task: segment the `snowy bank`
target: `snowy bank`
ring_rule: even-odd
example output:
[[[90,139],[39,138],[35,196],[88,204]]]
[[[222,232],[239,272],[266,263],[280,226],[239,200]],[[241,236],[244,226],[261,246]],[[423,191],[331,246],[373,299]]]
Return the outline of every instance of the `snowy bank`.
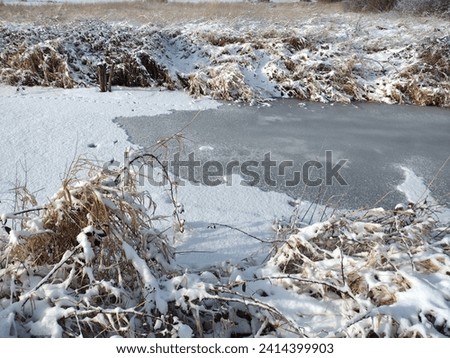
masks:
[[[290,97],[325,102],[374,101],[392,103],[408,103],[449,107],[450,100],[450,52],[449,21],[435,18],[425,19],[402,17],[396,19],[371,16],[365,17],[363,21],[352,14],[341,14],[317,17],[286,23],[237,20],[233,23],[197,21],[193,23],[160,26],[151,24],[138,26],[91,21],[55,24],[49,26],[6,23],[0,24],[0,82],[20,86],[54,86],[67,88],[79,86],[95,86],[97,81],[97,64],[102,61],[116,65],[112,85],[148,87],[155,86],[185,90],[194,96],[209,96],[215,99],[250,101],[271,97]]]

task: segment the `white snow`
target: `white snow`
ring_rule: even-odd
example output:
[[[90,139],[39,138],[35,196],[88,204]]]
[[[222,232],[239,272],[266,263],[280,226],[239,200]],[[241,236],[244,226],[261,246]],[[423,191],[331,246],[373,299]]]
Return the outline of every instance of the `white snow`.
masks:
[[[408,201],[411,203],[416,203],[426,201],[429,205],[436,206],[436,212],[435,214],[439,221],[444,225],[450,223],[450,208],[444,207],[438,205],[438,201],[434,198],[428,186],[424,181],[423,178],[419,177],[410,169],[404,166],[399,167],[403,170],[405,177],[404,181],[397,186],[397,190],[403,193]]]
[[[266,335],[299,336],[363,336],[373,329],[377,332],[396,335],[419,334],[436,337],[448,336],[450,319],[448,227],[432,238],[426,234],[434,219],[401,205],[391,217],[382,209],[369,210],[365,213],[338,213],[325,221],[293,230],[292,236],[282,232],[294,211],[286,195],[241,185],[241,178],[233,174],[224,184],[216,186],[199,186],[187,183],[177,189],[176,210],[183,210],[184,233],[175,232],[170,219],[158,228],[174,237],[175,261],[170,270],[159,277],[139,250],[124,239],[120,248],[140,279],[141,297],[134,291],[123,293],[115,281],[97,281],[90,264],[97,255],[88,237],[94,227],[81,228],[77,240],[84,253],[73,259],[71,272],[66,272],[72,281],[76,265],[80,265],[82,274],[89,279],[88,287],[67,292],[69,279],[58,275],[59,270],[73,254],[68,251],[51,271],[30,274],[24,264],[15,266],[13,272],[1,265],[0,272],[9,278],[10,287],[0,286],[1,293],[22,291],[17,297],[4,295],[0,297],[0,337],[27,335],[61,337],[64,333],[60,320],[75,315],[74,296],[82,297],[83,312],[92,322],[113,328],[118,335],[136,322],[128,322],[121,327],[123,310],[135,314],[133,320],[144,320],[138,311],[144,306],[144,316],[156,309],[162,316],[145,322],[158,330],[168,326],[166,335],[186,338],[195,335],[193,327],[174,314],[172,322],[166,322],[173,309],[184,309],[197,320],[199,314],[217,314],[210,324],[215,334],[226,336],[237,321],[233,332],[264,337],[266,328],[276,320],[280,326]],[[56,89],[35,87],[22,88],[0,85],[0,117],[2,121],[2,144],[0,148],[0,213],[18,211],[14,188],[24,185],[35,195],[39,204],[43,204],[59,189],[73,162],[81,156],[100,163],[122,162],[125,150],[137,148],[127,140],[126,134],[112,120],[117,117],[150,116],[180,110],[199,111],[219,107],[219,103],[209,99],[194,99],[183,92],[146,89],[113,88],[112,93],[101,93],[95,88]],[[263,79],[279,75],[281,64],[255,49],[254,55],[262,55],[242,69],[247,84],[263,93],[274,93],[275,87]],[[406,180],[396,188],[416,204],[425,197],[432,206],[436,203],[425,183],[410,168],[402,167]],[[148,191],[157,205],[154,215],[171,217],[174,207],[166,189],[147,184],[141,188]],[[100,312],[90,301],[102,291],[128,304]],[[372,61],[374,68],[396,57],[389,49],[369,58],[360,58],[355,62]],[[322,36],[320,27],[312,18],[297,35]],[[389,99],[390,83],[375,86],[369,97]],[[211,54],[211,58],[228,61],[233,58],[234,44],[228,44],[228,53]],[[193,58],[182,62],[174,56],[178,66],[192,69],[201,57],[197,52]],[[332,39],[346,41],[351,29],[336,27]],[[8,236],[10,247],[18,246],[22,238],[19,231],[12,230]],[[293,59],[309,64],[310,53],[305,49]],[[396,24],[386,24],[383,35],[397,35]],[[204,28],[214,31],[236,31],[211,24],[202,24]],[[214,151],[214,144],[206,142],[198,144],[201,151]],[[236,303],[233,310],[224,313],[218,303]],[[435,218],[450,218],[450,210],[444,208]],[[244,308],[249,309],[251,318],[238,316]],[[20,311],[26,323],[16,321],[15,313]],[[199,306],[202,300],[211,300],[211,307]],[[399,42],[403,45],[409,40],[406,34]],[[324,26],[323,35],[328,36],[330,29]],[[420,31],[420,25],[415,28],[414,39]],[[277,253],[265,261],[272,249]],[[251,78],[253,71],[264,76]],[[388,236],[397,229],[399,237]],[[285,244],[272,242],[279,237]],[[2,215],[2,221],[10,219],[9,215]],[[306,210],[310,203],[300,202]],[[104,182],[105,187],[115,183]],[[190,31],[198,25],[191,24]]]
[[[416,176],[414,172],[410,169],[402,166],[401,168],[405,175],[405,179],[403,183],[397,186],[398,190],[404,193],[408,201],[413,203],[421,201],[427,199],[431,201],[431,203],[435,204],[434,197],[433,199],[429,190],[423,181],[423,179]]]
[[[91,262],[95,255],[93,251],[90,243],[88,237],[85,232],[81,232],[77,237],[77,239],[78,243],[82,246],[84,254],[84,257],[87,263]]]
[[[0,163],[0,194],[2,211],[11,212],[13,207],[11,190],[18,184],[22,186],[26,183],[30,191],[35,194],[39,202],[45,201],[56,192],[74,160],[81,156],[88,158],[102,164],[112,160],[123,162],[124,151],[127,146],[133,146],[127,140],[126,133],[111,122],[114,117],[164,114],[174,110],[201,110],[218,107],[219,103],[209,100],[196,100],[181,92],[172,92],[149,89],[144,90],[140,89],[114,88],[114,92],[107,94],[101,93],[95,88],[82,88],[67,90],[34,87],[18,92],[14,87],[0,86],[0,116],[2,122],[4,137],[0,151],[0,155],[3,159]],[[95,143],[95,149],[89,144]]]

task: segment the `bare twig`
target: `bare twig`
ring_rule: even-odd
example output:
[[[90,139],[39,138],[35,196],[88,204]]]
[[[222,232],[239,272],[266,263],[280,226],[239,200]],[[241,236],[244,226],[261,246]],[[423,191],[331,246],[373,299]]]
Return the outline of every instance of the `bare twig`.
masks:
[[[247,236],[264,243],[273,243],[273,241],[267,241],[248,233],[238,228],[234,227],[230,225],[217,223],[212,223],[207,227],[211,228],[215,228],[215,226],[219,226],[228,228],[239,232]]]

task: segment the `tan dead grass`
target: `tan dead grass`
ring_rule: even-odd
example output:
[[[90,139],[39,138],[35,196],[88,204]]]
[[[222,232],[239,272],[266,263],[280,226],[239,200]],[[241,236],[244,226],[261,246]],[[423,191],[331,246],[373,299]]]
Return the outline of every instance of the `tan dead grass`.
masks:
[[[70,75],[67,63],[65,58],[58,50],[58,42],[54,41],[53,43],[41,44],[28,47],[24,45],[19,48],[17,52],[8,53],[1,58],[0,63],[3,63],[0,73],[0,81],[13,85],[19,84],[29,86],[39,85],[60,87],[65,88],[73,88],[74,82]]]
[[[239,18],[246,18],[254,20],[287,21],[295,21],[323,14],[333,14],[340,9],[340,4],[317,4],[302,2],[292,4],[248,3],[200,3],[196,4],[190,3],[168,3],[153,0],[145,1],[94,4],[63,4],[32,6],[18,6],[4,5],[0,14],[0,21],[5,21],[21,23],[30,22],[44,24],[50,20],[57,23],[70,22],[81,19],[100,19],[104,21],[126,21],[137,24],[153,23],[164,24],[197,20],[228,20],[233,21]]]
[[[359,319],[351,319],[347,326],[329,336],[374,337],[423,337],[423,331],[415,326],[415,320],[421,322],[421,317],[413,318],[410,326],[403,324],[412,317],[401,317],[406,321],[401,324],[399,319],[388,314],[378,315],[378,307],[395,305],[399,299],[399,295],[415,287],[408,277],[434,277],[438,272],[447,276],[450,259],[447,240],[439,238],[433,230],[439,231],[433,218],[434,209],[424,204],[416,204],[405,210],[373,210],[333,217],[326,221],[303,228],[294,228],[291,236],[279,247],[268,263],[278,266],[279,274],[277,282],[285,288],[304,295],[329,302],[345,299],[349,307],[359,314]],[[440,334],[448,335],[448,322],[436,319],[436,313],[428,308],[424,308],[424,317]],[[272,282],[277,281],[274,275]],[[374,323],[373,317],[378,317]]]
[[[271,259],[274,264],[278,266],[282,274],[307,279],[304,283],[286,280],[285,284],[289,286],[293,284],[307,287],[312,283],[328,283],[335,288],[348,286],[353,295],[369,298],[376,305],[392,304],[396,301],[394,292],[402,292],[412,287],[407,279],[396,272],[403,265],[411,266],[425,273],[432,273],[442,270],[446,272],[445,266],[450,262],[449,256],[437,255],[432,258],[422,259],[421,254],[428,245],[423,238],[429,236],[435,223],[430,214],[424,214],[423,207],[398,213],[391,211],[376,211],[342,217],[332,218],[325,222],[308,227],[306,233],[302,234],[302,229],[290,236]],[[384,278],[381,283],[377,276],[379,270]],[[345,294],[345,289],[340,293]]]
[[[59,190],[44,207],[26,209],[15,215],[9,214],[12,221],[21,223],[22,230],[9,233],[16,238],[7,244],[1,239],[0,261],[1,265],[0,298],[9,297],[15,317],[11,331],[18,336],[91,337],[107,337],[114,335],[134,337],[155,334],[146,321],[150,315],[166,308],[158,302],[158,279],[172,272],[173,251],[166,236],[153,227],[154,202],[148,194],[137,190],[136,173],[124,168],[108,174],[92,162],[80,159],[72,167]],[[46,332],[39,330],[35,334],[32,328],[19,332],[14,328],[26,323],[31,327],[35,322],[32,313],[35,307],[59,307],[59,292],[53,298],[47,295],[53,288],[57,293],[61,289],[66,290],[68,298],[58,318],[50,318],[49,327],[54,326]]]
[[[245,83],[244,77],[236,63],[225,63],[225,64],[208,69],[205,73],[201,72],[190,76],[188,82],[188,89],[190,94],[196,97],[206,95],[210,96],[215,99],[249,101],[254,98],[253,90]]]
[[[131,87],[149,87],[154,85],[159,86],[163,86],[172,90],[175,86],[166,68],[157,63],[150,55],[144,52],[140,52],[136,54],[120,54],[113,56],[108,56],[106,61],[116,64],[112,81],[112,85],[115,85]]]
[[[344,102],[369,100],[450,107],[450,94],[448,46],[434,35],[434,42],[424,41],[402,50],[396,56],[402,56],[402,70],[397,70],[389,60],[376,60],[370,56],[388,48],[386,39],[370,39],[362,52],[355,54],[350,40],[336,39],[334,30],[338,30],[339,20],[335,16],[319,25],[317,33],[312,30],[301,37],[289,28],[298,29],[299,22],[333,13],[338,4],[313,4],[304,2],[296,4],[216,4],[180,4],[156,2],[137,2],[88,5],[55,5],[40,7],[27,6],[17,19],[14,14],[18,7],[5,6],[6,10],[0,16],[20,22],[29,17],[34,19],[37,24],[51,22],[61,25],[61,31],[72,30],[72,20],[76,26],[72,41],[49,41],[23,30],[23,37],[44,42],[28,47],[21,43],[21,37],[11,33],[11,29],[5,27],[5,42],[14,39],[0,57],[0,81],[12,85],[38,85],[64,87],[95,85],[96,61],[115,63],[115,73],[112,80],[113,85],[148,87],[154,85],[174,89],[186,88],[193,96],[207,95],[216,99],[250,101],[259,99],[261,87],[252,88],[251,71],[256,71],[255,80],[265,82],[267,78],[276,89],[276,95],[323,102]],[[198,28],[164,29],[159,32],[156,27],[148,26],[104,25],[98,19],[109,21],[130,21],[133,25],[145,23],[172,24],[176,22],[202,21]],[[241,25],[244,18],[267,22],[268,26],[259,32]],[[176,68],[177,61],[172,58],[175,52],[180,53],[182,68]],[[210,20],[233,23],[223,29]],[[364,13],[364,17],[382,20],[380,15]],[[260,69],[260,58],[268,59],[269,63]],[[199,63],[187,64],[190,56]],[[233,27],[234,21],[240,21],[238,28]],[[277,16],[283,17],[282,23]]]
[[[164,236],[152,235],[149,230],[152,226],[152,219],[149,215],[152,211],[154,204],[150,197],[144,193],[138,192],[133,180],[129,180],[127,186],[118,186],[104,185],[105,180],[110,179],[91,163],[80,161],[74,167],[68,178],[63,181],[63,186],[55,195],[45,207],[42,216],[42,230],[35,232],[29,231],[27,235],[20,237],[19,242],[11,246],[9,252],[9,261],[31,262],[35,265],[56,265],[67,251],[75,249],[79,244],[79,233],[85,233],[95,256],[92,261],[86,260],[89,266],[95,267],[94,274],[96,279],[120,281],[122,275],[137,278],[136,273],[125,254],[123,247],[124,241],[141,253],[147,252],[149,244],[154,245],[161,254],[159,258],[146,257],[158,275],[165,271],[163,261],[171,261],[172,253]],[[76,173],[87,170],[97,174],[89,180],[81,181],[76,177]]]
[[[416,104],[432,106],[437,106],[450,107],[450,45],[444,38],[439,40],[434,40],[433,42],[424,44],[418,52],[418,61],[404,70],[400,73],[401,83],[396,85],[395,88],[412,100]]]
[[[234,285],[191,284],[188,272],[171,264],[173,252],[164,234],[152,229],[154,202],[145,193],[137,191],[132,165],[116,172],[107,174],[92,163],[81,161],[75,164],[59,191],[51,199],[40,217],[17,216],[13,220],[23,221],[24,231],[18,242],[10,242],[5,249],[1,240],[0,262],[5,264],[1,266],[0,299],[9,298],[11,313],[15,320],[10,331],[17,336],[108,337],[115,335],[130,337],[177,337],[179,328],[190,326],[199,338],[205,335],[225,337],[256,334],[255,327],[248,332],[249,323],[271,331],[278,325],[286,324],[292,332],[301,333],[299,328],[274,307],[253,297],[244,297],[234,290]],[[42,324],[32,313],[37,306],[43,312],[58,306],[58,311],[49,317],[45,327],[34,333],[33,326]],[[39,218],[43,228],[35,232],[28,223]],[[133,161],[144,157],[140,154]],[[23,325],[26,329],[17,331]],[[268,313],[259,315],[259,311]]]

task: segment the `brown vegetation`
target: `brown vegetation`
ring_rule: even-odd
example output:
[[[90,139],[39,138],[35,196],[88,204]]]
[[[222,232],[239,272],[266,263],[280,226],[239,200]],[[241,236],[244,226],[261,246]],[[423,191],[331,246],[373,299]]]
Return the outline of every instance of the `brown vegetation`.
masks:
[[[49,7],[49,15],[58,17],[57,26],[21,25],[13,29],[6,25],[0,25],[0,39],[6,46],[0,50],[0,81],[12,85],[35,85],[65,87],[96,85],[97,63],[102,62],[115,66],[111,85],[150,87],[159,86],[171,89],[185,89],[194,96],[210,96],[216,99],[251,101],[263,96],[261,89],[268,83],[274,87],[275,95],[326,102],[380,101],[449,107],[449,91],[448,44],[437,26],[426,40],[413,27],[405,28],[392,22],[388,28],[379,24],[385,18],[376,14],[362,14],[368,25],[367,31],[361,31],[362,19],[354,20],[351,15],[335,16],[330,13],[342,4],[316,4],[310,3],[273,5],[267,14],[258,13],[268,4],[228,4],[219,10],[216,4],[196,4],[184,14],[187,22],[197,9],[196,17],[208,19],[200,9],[211,16],[223,19],[234,16],[243,20],[250,13],[250,18],[268,19],[263,23],[268,26],[259,31],[241,21],[224,27],[218,23],[202,22],[195,26],[191,25],[162,27],[149,24],[144,26],[116,25],[95,20],[87,20],[65,23],[74,17],[74,9],[81,9],[81,16],[102,18],[98,11],[125,18],[133,15],[135,11],[156,16],[153,10],[168,6],[181,11],[187,4],[133,3],[126,11],[123,4],[67,5],[60,7]],[[401,40],[406,30],[416,40],[407,46]],[[286,24],[280,25],[273,21],[284,12],[289,13],[285,20]],[[12,8],[5,7],[9,10],[0,15],[14,18]],[[313,26],[305,19],[309,16],[317,19]],[[23,12],[38,16],[29,6]],[[159,22],[170,21],[167,14],[160,18]],[[387,35],[370,35],[372,30],[377,34],[385,30]],[[324,18],[322,12],[331,15]]]
[[[401,272],[400,267],[408,268],[426,275],[433,275],[436,271],[448,276],[449,248],[448,243],[430,242],[426,238],[431,236],[435,222],[429,215],[427,204],[419,204],[404,210],[382,210],[376,209],[363,212],[348,213],[305,228],[294,228],[289,231],[287,238],[269,261],[280,269],[279,283],[287,289],[331,302],[337,297],[349,300],[347,304],[359,313],[366,312],[358,321],[350,323],[344,331],[344,335],[367,337],[371,335],[397,337],[421,336],[422,332],[414,328],[404,331],[393,317],[378,314],[378,307],[395,305],[400,294],[411,289],[414,284]],[[424,259],[422,255],[427,249],[428,245],[440,247],[434,256]],[[377,317],[381,320],[386,320],[384,329],[376,328],[371,324],[371,317]],[[367,320],[365,331],[358,329],[352,332],[351,328],[355,323]],[[447,321],[443,327],[435,325],[436,329],[448,335],[449,329]],[[371,308],[361,306],[361,302],[371,303]],[[428,314],[435,315],[431,310]]]
[[[39,24],[58,23],[66,23],[82,19],[88,20],[99,19],[106,21],[122,22],[127,21],[137,24],[164,24],[183,23],[200,20],[211,21],[225,20],[232,21],[244,18],[252,20],[289,21],[305,19],[326,14],[334,14],[340,10],[340,4],[329,4],[325,7],[320,4],[304,2],[286,4],[260,3],[223,3],[219,2],[201,3],[166,3],[162,1],[145,1],[90,4],[67,4],[32,6],[16,6],[4,5],[0,14],[0,21],[8,21],[20,23],[27,23],[31,22]]]
[[[70,75],[66,60],[62,55],[58,49],[58,44],[55,42],[56,48],[50,43],[46,44],[40,44],[29,47],[23,45],[18,48],[17,52],[9,52],[0,57],[0,79],[8,84],[14,85],[18,83],[28,86],[40,85],[67,88],[73,88],[74,82]]]

